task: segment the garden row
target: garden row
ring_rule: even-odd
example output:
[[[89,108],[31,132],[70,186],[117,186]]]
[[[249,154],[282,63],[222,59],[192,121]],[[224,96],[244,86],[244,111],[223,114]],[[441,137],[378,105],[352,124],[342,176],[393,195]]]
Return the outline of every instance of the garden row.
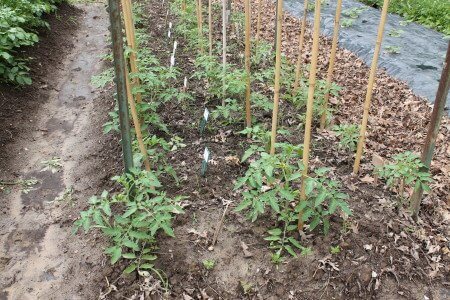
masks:
[[[19,49],[24,46],[31,46],[38,42],[37,30],[42,27],[48,27],[48,23],[43,20],[44,14],[49,13],[56,10],[56,5],[62,0],[39,0],[35,1],[19,0],[4,0],[0,5],[0,80],[20,84],[31,84],[31,79],[29,75],[29,69],[27,66],[27,58],[20,55]]]
[[[221,59],[223,48],[220,33],[212,27],[204,27],[198,5],[190,2],[179,0],[172,2],[166,18],[167,37],[166,52],[172,53],[170,61],[161,61],[148,44],[151,38],[141,24],[145,18],[140,5],[133,5],[136,28],[135,43],[129,41],[134,38],[127,32],[128,47],[124,49],[132,66],[135,55],[136,69],[131,66],[129,79],[132,108],[136,104],[137,113],[134,124],[133,137],[134,168],[129,173],[114,178],[122,187],[120,192],[115,194],[104,193],[99,197],[91,197],[89,209],[81,213],[81,218],[76,223],[76,228],[83,227],[86,231],[93,227],[99,228],[110,239],[110,245],[106,250],[113,264],[123,260],[125,273],[137,272],[147,278],[152,270],[162,281],[167,283],[161,271],[154,267],[158,232],[173,236],[172,219],[183,211],[181,207],[182,195],[168,196],[167,186],[179,185],[180,180],[168,158],[179,149],[186,147],[182,139],[162,119],[159,113],[164,106],[174,102],[184,110],[202,117],[199,126],[198,137],[204,132],[217,133],[220,128],[225,128],[237,135],[241,135],[245,149],[238,162],[249,169],[236,181],[235,190],[241,194],[243,199],[235,209],[236,213],[244,210],[251,221],[269,215],[275,227],[267,228],[266,238],[272,251],[272,261],[277,265],[288,255],[309,254],[311,249],[301,244],[297,235],[299,224],[314,232],[329,233],[332,221],[339,225],[352,213],[347,201],[349,197],[341,182],[331,173],[330,167],[315,168],[311,174],[304,176],[305,165],[301,162],[304,148],[296,132],[305,128],[305,112],[309,93],[305,74],[309,66],[301,66],[297,90],[292,93],[297,73],[294,66],[283,54],[280,60],[280,98],[283,103],[279,113],[280,127],[277,131],[279,143],[271,142],[270,123],[267,119],[274,107],[272,99],[275,74],[273,63],[275,56],[272,46],[262,39],[253,40],[249,55],[240,55],[246,52],[243,40],[245,33],[245,15],[238,10],[234,10],[227,28],[229,33],[225,65]],[[405,186],[419,184],[427,191],[430,173],[419,171],[423,166],[418,157],[410,151],[394,156],[394,162],[380,165],[375,172],[391,186],[396,186],[400,200],[404,197]],[[333,111],[323,103],[327,97],[337,97],[340,87],[319,79],[314,91],[313,123],[318,125],[324,114],[329,121]],[[339,140],[337,148],[352,153],[356,148],[360,130],[357,124],[343,123],[332,128]],[[194,70],[189,78],[181,76],[185,63],[177,59],[179,50],[193,54]],[[221,4],[211,3],[208,9],[211,24],[220,24],[222,12]],[[119,114],[117,109],[111,113],[112,120],[104,126],[106,132],[119,131]],[[92,80],[100,87],[112,82],[113,72],[112,68]],[[204,156],[202,174],[208,177],[207,166],[212,154]],[[197,99],[201,94],[207,107],[198,107]],[[250,120],[244,104],[248,98],[251,104]],[[251,74],[244,67],[246,58],[250,58]],[[305,198],[298,202],[302,185],[305,190]],[[178,45],[182,39],[187,49],[180,49]],[[190,82],[195,81],[203,84],[192,88]],[[176,25],[171,22],[169,16],[177,17]],[[206,109],[212,109],[211,120]],[[272,146],[277,151],[270,152]]]

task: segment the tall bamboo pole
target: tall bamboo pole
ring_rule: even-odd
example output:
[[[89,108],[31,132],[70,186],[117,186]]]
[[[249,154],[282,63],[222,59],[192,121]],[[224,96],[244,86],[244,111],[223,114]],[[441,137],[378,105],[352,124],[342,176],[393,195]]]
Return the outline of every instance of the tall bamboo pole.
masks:
[[[128,102],[131,110],[131,113],[136,134],[136,137],[138,141],[138,145],[141,153],[143,156],[145,169],[150,172],[150,164],[148,159],[148,155],[143,139],[140,122],[139,119],[136,107],[131,90],[131,86],[127,70],[125,73],[126,86]]]
[[[275,14],[275,31],[274,35],[275,33],[274,40],[274,49],[276,49],[277,45],[276,45],[278,38],[277,40],[278,26],[278,9],[276,9]],[[278,7],[278,0],[275,0],[275,6]]]
[[[213,37],[212,18],[212,0],[209,0],[208,3],[208,20],[209,46],[209,55],[212,56],[213,46]]]
[[[355,175],[359,172],[360,164],[361,159],[363,151],[368,120],[371,101],[373,91],[373,87],[376,75],[378,60],[382,41],[386,19],[389,2],[389,0],[384,0],[383,8],[382,9],[380,22],[378,30],[378,34],[376,43],[371,67],[370,72],[368,84],[364,106],[364,110],[357,149],[356,156],[353,169],[353,174]]]
[[[250,58],[250,50],[251,44],[250,46],[251,26],[251,15],[250,0],[245,0],[245,45],[245,59],[246,81],[246,126],[247,128],[251,127],[251,106],[250,102],[251,92],[251,80],[250,75],[251,77],[250,63],[251,65]],[[250,132],[248,135],[250,136]]]
[[[119,111],[119,117],[121,136],[121,140],[125,172],[128,173],[133,167],[132,150],[128,107],[127,102],[126,71],[126,65],[123,50],[123,46],[122,27],[120,15],[119,0],[109,0],[108,2],[110,21],[110,27],[112,42],[115,74],[115,78],[117,93],[117,99]]]
[[[223,91],[222,106],[226,105],[225,104],[226,92],[226,83],[225,79],[226,65],[227,60],[226,58],[227,36],[227,18],[228,20],[227,11],[227,0],[222,0],[222,69],[223,73],[222,80],[222,93]]]
[[[203,21],[202,12],[202,0],[194,0],[196,1],[196,5],[197,19],[198,31],[200,51],[202,53],[204,52],[203,43],[203,32],[202,25]]]
[[[137,57],[136,55],[137,49],[135,34],[135,28],[133,19],[132,6],[131,0],[122,0],[122,9],[125,27],[125,30],[128,47],[132,50],[129,57],[131,73],[138,74]],[[134,77],[132,80],[132,87],[140,87],[140,81],[138,77]],[[142,103],[142,98],[141,93],[136,93],[135,97],[137,103]]]
[[[332,82],[334,67],[336,55],[338,41],[339,33],[340,21],[342,4],[342,0],[338,0],[337,3],[334,24],[334,30],[331,50],[327,74],[326,87],[326,93],[324,97],[323,111],[320,122],[320,129],[324,129],[326,125],[327,113],[328,105],[330,94],[330,90]]]
[[[300,34],[299,35],[299,46],[297,59],[296,66],[295,80],[294,82],[292,94],[295,95],[297,91],[298,88],[301,75],[302,55],[303,46],[304,42],[304,38],[306,29],[306,23],[307,19],[308,7],[309,0],[304,0],[303,18],[302,18]]]
[[[277,26],[276,35],[276,59],[275,72],[274,95],[274,103],[272,120],[271,143],[270,154],[273,155],[275,154],[275,149],[276,137],[278,121],[279,95],[280,91],[280,83],[281,61],[281,45],[282,35],[281,37],[282,32],[283,0],[277,0],[277,18],[276,22]]]
[[[306,198],[305,188],[306,186],[305,182],[308,175],[309,155],[310,151],[311,131],[313,108],[314,94],[316,82],[316,75],[318,58],[319,48],[320,26],[320,20],[321,0],[315,0],[315,11],[314,18],[313,37],[312,54],[309,78],[309,84],[306,115],[305,128],[304,140],[303,159],[302,158],[303,165],[302,184],[301,186],[300,201],[304,201]],[[299,212],[298,228],[299,230],[303,229],[302,211]]]
[[[450,86],[450,43],[449,41],[444,67],[442,71],[441,77],[432,113],[427,135],[425,141],[422,151],[421,159],[426,169],[429,170],[434,152],[436,140],[439,130],[442,117],[444,113],[445,105]],[[411,199],[412,217],[417,221],[420,207],[423,190],[421,186],[415,189]]]
[[[255,37],[256,43],[257,45],[259,41],[260,32],[261,28],[261,18],[262,8],[263,0],[259,0],[258,3],[257,20],[256,39]]]

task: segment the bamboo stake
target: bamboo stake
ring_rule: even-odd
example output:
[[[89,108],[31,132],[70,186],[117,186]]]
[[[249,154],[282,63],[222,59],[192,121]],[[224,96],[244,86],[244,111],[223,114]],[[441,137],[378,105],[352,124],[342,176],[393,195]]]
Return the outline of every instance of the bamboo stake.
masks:
[[[203,53],[204,49],[203,50],[202,36],[203,38],[202,31],[202,7],[201,0],[195,0],[196,4],[196,12],[197,20],[198,40],[200,48],[200,52]]]
[[[378,34],[373,57],[369,78],[365,101],[364,106],[364,110],[357,149],[356,156],[353,169],[353,174],[355,175],[359,172],[360,164],[361,159],[363,151],[368,120],[371,101],[373,91],[373,87],[376,75],[378,61],[383,35],[387,14],[389,0],[384,0],[379,27],[378,30]]]
[[[261,20],[262,6],[263,0],[259,0],[258,3],[257,21],[256,38],[256,43],[257,45],[259,41],[259,37],[261,28]]]
[[[198,27],[199,32],[199,36],[200,48],[202,54],[204,52],[203,41],[203,31],[202,27],[203,21],[202,1],[203,0],[198,0],[198,23],[199,29]]]
[[[132,51],[131,51],[129,59],[131,72],[134,74],[138,74],[137,58],[136,53],[137,49],[135,35],[135,28],[133,19],[132,6],[131,0],[121,0],[122,4],[122,9],[124,20],[126,37],[128,46]],[[138,77],[133,77],[131,85],[133,87],[140,87],[140,81]],[[137,103],[142,103],[142,98],[141,93],[136,93],[135,97]]]
[[[226,105],[225,104],[226,92],[226,83],[225,79],[226,65],[227,59],[226,61],[226,56],[227,50],[226,52],[227,42],[227,21],[228,17],[227,16],[227,0],[222,0],[222,53],[222,69],[223,73],[222,80],[222,93],[223,91],[222,106]]]
[[[280,89],[280,81],[281,59],[281,43],[282,35],[281,37],[282,29],[282,22],[283,0],[277,0],[277,18],[276,22],[277,26],[276,39],[276,59],[275,72],[274,95],[274,104],[272,120],[271,145],[270,152],[271,156],[275,154],[275,148],[276,138],[278,119],[279,97]]]
[[[428,131],[422,151],[421,159],[426,168],[429,169],[430,167],[434,152],[436,140],[439,130],[442,117],[444,113],[445,105],[450,86],[450,42],[449,42],[446,56],[446,60],[443,68],[439,85],[435,100]],[[422,186],[414,189],[414,192],[411,199],[412,218],[417,221],[423,192]]]
[[[334,24],[334,30],[331,50],[329,63],[327,75],[326,88],[326,93],[324,97],[323,111],[320,122],[320,129],[322,130],[326,127],[326,122],[328,105],[330,94],[329,92],[331,87],[333,75],[335,61],[339,34],[340,21],[342,4],[342,0],[338,0],[337,3]]]
[[[296,65],[296,71],[292,94],[295,95],[297,91],[299,84],[301,73],[302,58],[302,54],[304,39],[306,29],[306,25],[309,0],[304,0],[303,18],[302,18],[300,34],[299,35],[299,50]]]
[[[250,26],[251,16],[250,0],[245,0],[245,58],[246,80],[246,126],[247,128],[251,127],[251,106],[250,102],[251,92],[251,77],[250,79],[251,74],[250,65],[251,64],[250,59],[250,42],[251,30]],[[250,132],[247,136],[250,137]]]
[[[183,0],[182,3],[182,10],[184,14],[186,11],[186,0]]]
[[[209,0],[208,5],[208,13],[209,37],[209,55],[212,56],[213,46],[213,37],[212,32],[213,34],[212,23],[212,0]]]
[[[315,0],[315,9],[314,20],[313,37],[312,54],[309,78],[309,84],[307,104],[307,108],[305,126],[304,142],[303,157],[302,161],[303,163],[302,185],[301,186],[300,201],[305,201],[306,197],[305,188],[306,185],[305,182],[308,175],[309,155],[310,151],[311,131],[313,108],[314,94],[316,82],[316,75],[318,58],[319,48],[320,26],[320,18],[321,0]],[[303,221],[302,219],[303,213],[301,210],[299,213],[298,228],[300,232],[303,228]]]
[[[125,73],[125,77],[127,94],[128,101],[130,108],[134,126],[136,132],[136,136],[138,141],[139,148],[143,157],[146,171],[150,171],[150,164],[148,158],[148,154],[144,142],[143,144],[143,139],[140,122],[138,116],[137,110],[136,107],[131,90],[131,84],[129,78],[128,72],[126,69]]]

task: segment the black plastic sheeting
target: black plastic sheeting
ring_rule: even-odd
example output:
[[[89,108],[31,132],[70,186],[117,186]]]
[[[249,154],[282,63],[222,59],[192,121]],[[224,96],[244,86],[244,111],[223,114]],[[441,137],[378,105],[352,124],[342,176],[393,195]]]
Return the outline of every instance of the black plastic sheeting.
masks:
[[[427,98],[432,103],[434,102],[442,70],[448,44],[448,40],[440,33],[413,22],[406,22],[404,18],[390,13],[387,18],[378,67],[383,68],[392,76],[408,83],[415,94]],[[350,50],[363,60],[370,66],[376,41],[381,11],[353,0],[343,0],[342,11],[357,7],[365,8],[350,27],[340,27],[339,46]],[[331,37],[333,32],[336,1],[331,1],[322,5],[321,14],[321,34]],[[301,19],[303,12],[303,0],[284,0],[284,10]],[[387,46],[399,47],[399,54],[393,54],[386,51]],[[399,38],[388,35],[393,30],[403,30]],[[447,96],[446,109],[450,108],[450,96]],[[313,12],[309,12],[308,18],[312,25]],[[342,15],[341,20],[349,17]]]

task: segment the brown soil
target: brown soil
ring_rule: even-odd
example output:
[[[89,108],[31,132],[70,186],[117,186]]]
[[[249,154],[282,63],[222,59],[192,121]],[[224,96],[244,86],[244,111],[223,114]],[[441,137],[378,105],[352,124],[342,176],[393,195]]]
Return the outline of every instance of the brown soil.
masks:
[[[418,226],[411,220],[406,209],[396,207],[396,196],[382,186],[363,182],[350,176],[352,160],[347,153],[336,151],[336,139],[330,134],[315,134],[311,167],[333,166],[332,176],[344,182],[345,192],[349,193],[353,216],[343,224],[343,219],[333,218],[331,232],[327,237],[318,232],[308,232],[302,240],[303,245],[313,248],[312,254],[297,259],[288,258],[279,266],[272,265],[267,242],[263,239],[267,229],[277,226],[269,214],[252,224],[232,209],[241,201],[240,195],[233,191],[234,182],[246,169],[245,165],[236,164],[232,158],[241,156],[248,141],[237,133],[243,125],[224,126],[212,123],[204,135],[200,136],[196,127],[205,107],[214,108],[218,100],[208,100],[201,84],[191,81],[189,86],[196,99],[187,109],[170,102],[160,112],[172,132],[182,138],[187,147],[171,154],[171,163],[176,167],[178,176],[184,179],[179,187],[166,181],[165,187],[171,194],[188,196],[184,215],[179,216],[175,223],[175,239],[161,237],[157,266],[166,273],[170,286],[170,299],[437,299],[447,299],[450,295],[448,284],[448,253],[443,252],[446,246],[447,222],[445,218],[446,207],[440,203],[433,211],[423,210],[422,221]],[[169,60],[171,44],[164,39],[167,30],[166,26],[152,26],[152,24],[165,24],[167,7],[156,0],[145,3],[146,16],[144,25],[154,37],[147,46],[164,62]],[[147,281],[120,275],[121,268],[111,277],[119,291],[108,295],[113,299],[150,294],[158,290]],[[344,49],[338,53],[340,61],[337,79],[341,84],[345,74],[357,73],[358,85],[342,84],[358,95],[364,92],[365,83],[360,74],[367,74],[367,67]],[[182,40],[178,39],[177,59],[183,71],[181,78],[192,75],[194,68],[192,61],[193,53],[189,51]],[[377,85],[378,93],[383,94],[394,85],[398,93],[411,94],[407,87],[382,73],[381,79],[385,86]],[[206,146],[212,151],[212,161],[205,179],[199,175],[203,150]],[[211,247],[214,234],[227,204],[230,204],[217,245]],[[205,259],[213,260],[215,264],[211,271],[202,266]],[[292,108],[284,102],[281,108],[284,115],[288,117]],[[265,20],[265,35],[270,40],[271,22]],[[330,254],[330,247],[340,245],[340,253]],[[288,52],[296,47],[286,40],[284,46]],[[338,114],[337,120],[349,122],[352,118]],[[290,142],[301,143],[301,137],[295,134]],[[427,107],[422,99],[414,98],[418,106]],[[369,147],[380,146],[370,138]],[[244,253],[243,242],[252,254]],[[293,33],[294,24],[286,30]],[[266,17],[274,11],[266,9]],[[356,65],[350,65],[351,60],[356,61]],[[345,104],[350,96],[343,98]],[[170,14],[169,20],[176,22]],[[324,40],[327,48],[330,42]]]
[[[1,143],[0,160],[0,180],[8,183],[0,185],[0,299],[95,299],[99,292],[98,285],[103,279],[102,250],[94,246],[102,241],[93,243],[87,240],[95,240],[97,236],[79,237],[71,235],[72,221],[86,205],[84,200],[101,189],[110,187],[109,178],[120,171],[118,138],[103,135],[101,126],[106,121],[113,102],[112,90],[96,91],[89,85],[91,76],[100,72],[103,67],[100,56],[108,51],[106,43],[108,18],[104,7],[100,5],[74,7],[63,3],[55,14],[46,16],[52,31],[42,30],[40,34],[41,41],[35,47],[23,50],[23,57],[32,57],[31,64],[33,82],[32,86],[16,87],[4,84],[0,85],[0,139]],[[59,158],[62,165],[56,172],[44,171],[42,162],[53,158]],[[32,185],[30,191],[23,191],[21,184],[12,184],[20,180],[36,179],[37,183]]]
[[[448,209],[440,198],[448,195],[447,176],[443,179],[441,170],[434,168],[437,183],[445,184],[426,200],[419,224],[414,223],[403,208],[396,208],[396,196],[382,186],[363,182],[350,176],[352,159],[337,150],[335,137],[325,134],[315,134],[311,167],[333,166],[332,176],[345,183],[353,216],[344,223],[340,217],[333,218],[331,232],[327,237],[315,231],[302,236],[302,243],[312,248],[312,254],[295,259],[288,257],[279,267],[271,263],[268,243],[263,239],[267,229],[277,225],[268,214],[252,224],[232,209],[241,201],[240,194],[233,191],[234,180],[244,173],[247,165],[236,163],[234,158],[241,156],[248,142],[242,135],[235,134],[244,126],[240,124],[225,127],[212,122],[203,136],[199,135],[197,125],[205,106],[212,108],[219,103],[206,97],[203,84],[192,80],[188,85],[196,100],[185,107],[173,102],[167,103],[160,112],[170,131],[181,138],[187,146],[171,153],[169,160],[182,180],[178,187],[168,178],[162,179],[169,195],[184,195],[190,197],[184,202],[185,214],[178,216],[175,222],[175,239],[160,236],[157,267],[164,271],[170,285],[169,299],[446,299],[450,297],[449,278],[448,230]],[[33,86],[20,89],[2,86],[0,128],[8,128],[0,133],[3,150],[0,154],[1,179],[13,180],[35,177],[39,181],[27,195],[17,186],[6,187],[1,194],[0,247],[0,299],[94,299],[101,295],[109,299],[135,299],[161,290],[152,282],[134,275],[122,276],[123,264],[112,266],[101,252],[105,241],[97,234],[70,236],[72,222],[87,205],[88,197],[113,188],[108,180],[113,175],[120,173],[120,151],[117,137],[102,134],[101,129],[113,104],[112,90],[94,91],[89,85],[89,78],[103,66],[97,56],[104,51],[107,20],[103,6],[83,6],[81,10],[65,5],[59,12],[60,18],[49,16],[53,34],[42,33],[42,43],[28,52],[36,56]],[[366,67],[349,52],[340,49],[337,80],[344,88],[341,99],[334,99],[343,107],[360,106],[360,97],[364,92]],[[143,1],[145,13],[144,26],[151,34],[152,38],[147,45],[164,62],[168,62],[172,44],[167,41],[167,1]],[[426,110],[425,115],[429,116],[429,107],[411,94],[406,86],[381,73],[374,104],[381,102],[380,96],[396,104],[398,93],[413,97],[408,106]],[[180,38],[176,57],[183,74],[177,84],[181,87],[184,75],[190,77],[194,70],[192,53]],[[370,151],[380,149],[383,155],[407,148],[414,144],[408,140],[387,149],[393,135],[386,141],[372,133],[368,143]],[[211,150],[212,159],[205,179],[199,175],[203,150],[206,145]],[[59,157],[63,165],[59,172],[42,171],[41,161]],[[210,247],[215,233],[227,204],[230,204],[216,246]],[[427,124],[416,111],[401,114],[409,122]],[[349,113],[336,113],[336,120],[349,122],[357,116],[351,110],[339,109]],[[291,36],[284,44],[287,54],[293,55],[296,39]],[[269,39],[273,21],[264,20],[265,37]],[[207,259],[216,261],[214,268],[207,271],[202,262]],[[54,200],[72,187],[74,192],[62,201]],[[445,162],[442,147],[439,143],[437,161]],[[340,245],[340,253],[330,254],[330,247]],[[282,112],[288,117],[291,107],[282,104]],[[295,132],[292,142],[301,143],[301,134]],[[289,32],[297,32],[297,23],[291,24]],[[271,6],[265,10],[266,19],[274,10]],[[70,16],[74,16],[77,26],[69,25]],[[322,59],[321,76],[327,63]],[[250,253],[244,253],[243,243],[247,246]],[[366,163],[364,172],[372,168]],[[346,84],[348,77],[355,79]],[[19,118],[25,121],[12,123]],[[172,15],[169,20],[176,22]]]

